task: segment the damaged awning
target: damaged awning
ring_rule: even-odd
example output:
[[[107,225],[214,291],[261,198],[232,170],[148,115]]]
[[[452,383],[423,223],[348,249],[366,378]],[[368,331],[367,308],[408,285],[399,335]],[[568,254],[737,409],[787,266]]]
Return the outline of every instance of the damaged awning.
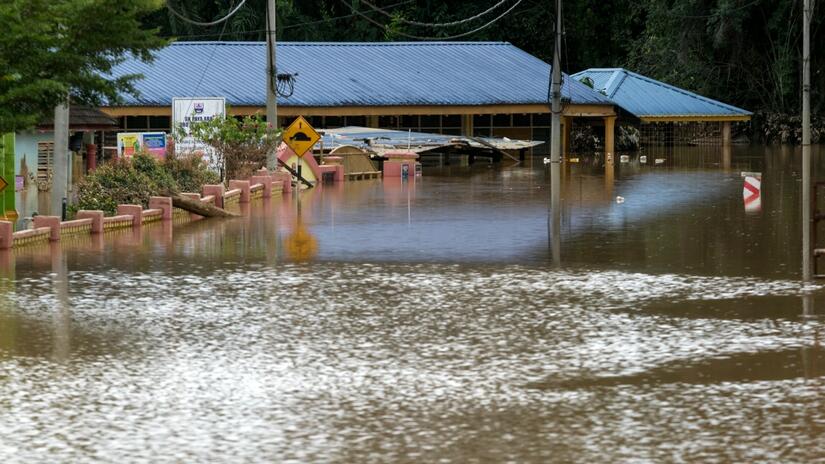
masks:
[[[402,149],[420,153],[447,148],[467,148],[479,150],[514,151],[528,149],[543,144],[543,141],[516,140],[507,138],[473,137],[404,131],[351,126],[341,128],[318,130],[322,137],[322,146],[316,145],[316,149],[328,151],[342,145],[351,145],[382,156],[386,151]]]

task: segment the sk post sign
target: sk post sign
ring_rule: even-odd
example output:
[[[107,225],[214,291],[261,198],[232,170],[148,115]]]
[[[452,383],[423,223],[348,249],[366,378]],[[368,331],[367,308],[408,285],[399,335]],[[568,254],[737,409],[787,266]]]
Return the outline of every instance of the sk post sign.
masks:
[[[211,165],[212,159],[212,148],[200,140],[196,140],[190,135],[192,123],[208,121],[225,114],[225,98],[221,97],[183,98],[175,97],[172,101],[172,122],[173,128],[182,130],[181,139],[175,143],[175,153],[189,153],[198,152],[202,153],[206,161]]]
[[[293,151],[299,158],[301,157],[318,142],[320,136],[308,122],[300,115],[284,132],[282,139]]]

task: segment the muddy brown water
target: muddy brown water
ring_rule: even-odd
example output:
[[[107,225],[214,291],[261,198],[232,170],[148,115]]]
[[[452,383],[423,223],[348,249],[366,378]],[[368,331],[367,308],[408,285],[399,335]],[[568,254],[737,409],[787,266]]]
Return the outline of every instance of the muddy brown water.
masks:
[[[70,239],[50,246],[23,248],[3,257],[0,284],[0,457],[3,462],[252,462],[599,462],[632,461],[813,462],[825,459],[825,351],[822,347],[825,292],[820,284],[800,283],[800,156],[791,148],[735,147],[729,155],[710,148],[650,151],[645,165],[636,156],[606,172],[601,160],[583,156],[563,169],[559,262],[554,262],[548,227],[549,175],[538,159],[535,165],[428,168],[418,182],[362,181],[302,194],[300,221],[292,198],[251,205],[240,219],[149,225],[139,232],[121,231],[99,239]],[[761,211],[745,211],[741,171],[762,172]],[[825,180],[825,165],[814,169]]]

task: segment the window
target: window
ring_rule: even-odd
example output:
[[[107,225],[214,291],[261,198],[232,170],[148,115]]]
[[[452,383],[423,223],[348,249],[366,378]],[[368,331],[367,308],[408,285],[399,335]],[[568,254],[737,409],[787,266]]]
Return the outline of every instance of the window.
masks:
[[[47,181],[50,177],[53,165],[54,142],[37,142],[37,180],[43,181]]]

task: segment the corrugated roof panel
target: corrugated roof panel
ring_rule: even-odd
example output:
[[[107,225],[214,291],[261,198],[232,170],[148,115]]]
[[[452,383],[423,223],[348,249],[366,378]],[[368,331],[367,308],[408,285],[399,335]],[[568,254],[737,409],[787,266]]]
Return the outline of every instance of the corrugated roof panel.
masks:
[[[498,42],[400,42],[378,43],[298,43],[282,42],[277,45],[278,73],[297,73],[294,94],[288,98],[279,97],[279,105],[301,106],[465,105],[534,104],[547,103],[550,69],[548,64],[508,43]],[[113,75],[142,74],[144,78],[136,82],[139,97],[123,95],[124,105],[169,106],[173,97],[200,96],[225,96],[229,105],[265,105],[265,81],[266,45],[262,42],[178,42],[156,52],[154,62],[146,64],[136,59],[129,59],[115,68]],[[566,79],[562,95],[579,104],[612,104],[608,99],[573,79]]]
[[[623,108],[638,117],[701,116],[750,116],[751,112],[679,88],[621,68],[610,68],[606,69],[590,69],[574,74],[573,78],[579,80],[584,77],[589,77],[594,80],[595,90],[604,90],[609,98]]]

